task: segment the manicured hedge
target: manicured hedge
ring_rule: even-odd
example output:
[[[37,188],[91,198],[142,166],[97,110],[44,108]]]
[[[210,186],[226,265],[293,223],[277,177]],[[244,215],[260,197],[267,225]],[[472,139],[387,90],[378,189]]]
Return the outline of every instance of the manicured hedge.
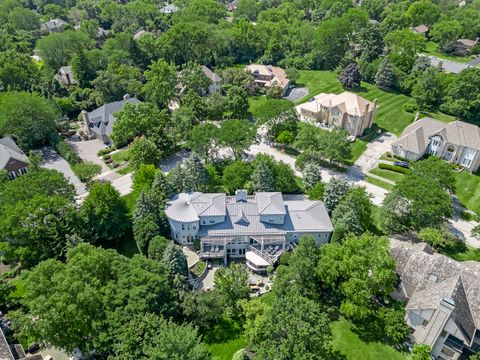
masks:
[[[380,169],[384,169],[389,170],[400,173],[407,174],[411,171],[410,170],[399,166],[396,166],[384,163],[380,163],[379,166]]]

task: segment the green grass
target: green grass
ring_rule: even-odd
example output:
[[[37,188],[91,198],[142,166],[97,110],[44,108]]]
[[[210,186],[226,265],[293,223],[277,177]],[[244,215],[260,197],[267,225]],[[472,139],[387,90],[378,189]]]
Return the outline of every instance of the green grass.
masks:
[[[400,360],[410,359],[408,355],[397,351],[394,348],[382,343],[376,342],[371,342],[367,343],[361,340],[358,335],[352,331],[352,323],[342,317],[340,320],[336,321],[331,324],[334,339],[333,343],[335,348],[349,360],[368,360],[377,359]]]
[[[430,42],[427,42],[425,51],[423,53],[428,55],[435,56],[439,58],[456,62],[463,63],[467,63],[472,60],[470,57],[464,57],[446,53],[444,52],[440,49],[438,49],[438,44],[432,41],[428,41]]]
[[[17,299],[23,297],[25,293],[25,284],[24,280],[20,278],[17,278],[10,281],[10,284],[15,286],[15,290],[10,293],[9,296],[9,297],[13,299]]]
[[[354,92],[371,101],[377,98],[379,107],[374,121],[380,127],[396,135],[400,135],[404,128],[410,124],[414,118],[414,114],[406,112],[403,108],[403,105],[411,100],[408,96],[395,92],[381,90],[370,84],[362,82],[361,87],[350,91]],[[297,83],[301,86],[307,86],[309,89],[309,94],[297,103],[302,103],[320,93],[334,93],[338,94],[344,91],[344,90],[337,78],[337,74],[331,71],[304,70],[306,71],[300,71],[300,77]],[[442,121],[452,121],[455,119],[444,114],[432,113],[429,115],[436,118],[440,116]]]
[[[367,176],[365,177],[365,181],[383,188],[390,191],[394,188],[394,185],[384,182],[378,179]]]
[[[124,196],[123,197],[123,198],[125,201],[130,214],[132,214],[137,200],[138,194],[137,192],[133,191],[131,193]]]
[[[352,146],[352,157],[348,162],[353,164],[365,151],[367,147],[368,142],[363,140],[357,139],[356,140]]]
[[[262,295],[261,295],[259,299],[264,303],[271,306],[273,303],[275,298],[275,294],[271,291],[266,293]]]
[[[470,173],[465,170],[459,173],[455,173],[456,183],[456,193],[459,199],[464,206],[480,215],[480,174],[474,174]]]
[[[268,98],[265,96],[256,96],[248,99],[249,105],[249,110],[252,115],[260,124],[271,118],[273,118],[285,111],[292,108],[294,104],[291,101],[283,99],[276,99]]]
[[[404,178],[405,174],[400,173],[393,171],[385,169],[376,168],[372,170],[369,172],[375,175],[376,175],[394,182],[398,182]]]
[[[120,163],[124,161],[128,161],[128,157],[129,153],[128,149],[124,149],[126,150],[120,150],[117,152],[111,155],[112,159],[117,163]]]
[[[206,267],[206,263],[202,261],[198,261],[190,270],[190,271],[195,277],[199,277],[202,274]]]
[[[127,165],[127,166],[120,169],[116,171],[117,173],[121,175],[125,175],[129,173],[133,172],[133,170],[131,166]]]
[[[458,261],[472,261],[470,260],[476,261],[480,261],[480,249],[478,249],[471,247],[467,245],[467,247],[465,251],[461,252],[451,253],[447,253],[448,256]]]
[[[206,346],[211,353],[213,360],[231,360],[236,351],[245,348],[246,342],[243,335],[237,338],[233,339],[223,343],[210,344]]]

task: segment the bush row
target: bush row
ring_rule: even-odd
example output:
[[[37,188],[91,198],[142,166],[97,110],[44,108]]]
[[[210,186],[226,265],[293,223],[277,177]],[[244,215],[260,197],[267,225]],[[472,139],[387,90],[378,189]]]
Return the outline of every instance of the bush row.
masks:
[[[384,163],[380,163],[379,166],[380,169],[384,169],[393,171],[399,173],[407,174],[411,171],[410,170],[399,166],[396,166]]]

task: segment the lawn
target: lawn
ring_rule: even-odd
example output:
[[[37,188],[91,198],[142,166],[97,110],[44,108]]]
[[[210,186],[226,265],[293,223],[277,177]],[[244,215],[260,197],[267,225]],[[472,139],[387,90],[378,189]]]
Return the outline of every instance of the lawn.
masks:
[[[360,339],[359,336],[352,331],[352,323],[345,319],[341,318],[341,319],[332,323],[332,329],[334,337],[334,346],[341,354],[345,356],[347,360],[366,360],[377,359],[400,360],[405,360],[410,358],[408,355],[397,351],[394,348],[379,342],[365,342]]]
[[[372,177],[366,176],[365,179],[365,181],[383,188],[390,191],[391,190],[394,188],[394,185],[384,182],[378,179]]]
[[[227,320],[219,323],[205,335],[204,340],[207,345],[207,347],[211,353],[213,360],[231,360],[235,352],[247,346],[244,336],[242,326],[235,322]]]
[[[211,352],[212,358],[214,360],[231,360],[236,351],[246,347],[246,342],[242,334],[241,336],[223,343],[216,343],[207,345],[208,350]]]
[[[360,95],[371,101],[378,99],[378,108],[375,120],[379,127],[384,129],[396,135],[400,135],[404,128],[410,124],[414,118],[414,114],[406,112],[403,108],[404,104],[410,101],[410,97],[396,92],[381,90],[370,84],[362,82],[361,87],[350,91]],[[301,86],[306,86],[309,90],[309,94],[297,103],[301,103],[322,92],[329,93],[340,93],[344,90],[337,78],[337,74],[331,71],[304,70],[300,72],[300,77],[297,83]],[[444,114],[431,113],[430,116],[435,117],[441,117],[441,121],[452,121],[455,119]]]
[[[25,281],[20,278],[15,278],[9,282],[10,284],[15,286],[15,290],[10,293],[9,296],[10,298],[14,299],[23,297],[23,296],[25,293]]]
[[[128,161],[128,156],[129,152],[128,149],[124,149],[126,150],[119,150],[119,151],[112,154],[111,156],[114,162],[115,161],[116,163],[120,163],[124,161]]]
[[[438,48],[438,44],[432,41],[428,41],[430,42],[427,42],[425,51],[423,53],[427,55],[435,56],[439,58],[456,62],[463,63],[467,63],[472,60],[470,57],[465,57],[453,55],[444,52],[439,49]]]
[[[385,169],[376,168],[372,170],[371,169],[370,173],[392,181],[394,182],[398,182],[404,178],[405,174]]]
[[[273,118],[277,116],[283,112],[293,107],[293,102],[283,99],[276,99],[268,98],[265,96],[256,96],[248,99],[249,105],[249,110],[255,120],[260,124],[271,118]]]
[[[448,253],[447,251],[446,255],[458,261],[472,261],[470,260],[476,261],[480,261],[480,249],[478,249],[471,247],[467,245],[466,250],[461,252],[454,252]]]
[[[459,199],[464,206],[473,211],[480,214],[480,174],[472,174],[464,170],[459,173],[455,173],[456,183],[456,193]]]
[[[354,144],[353,142],[352,149],[352,158],[347,162],[353,164],[365,151],[367,147],[368,142],[363,140],[357,139],[356,140]]]

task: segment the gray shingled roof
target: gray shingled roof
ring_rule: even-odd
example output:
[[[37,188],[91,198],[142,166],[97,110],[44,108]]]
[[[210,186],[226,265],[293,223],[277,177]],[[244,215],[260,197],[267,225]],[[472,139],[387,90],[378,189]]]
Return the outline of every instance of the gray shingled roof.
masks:
[[[141,101],[136,98],[128,98],[130,99],[118,101],[105,104],[89,113],[89,117],[90,129],[95,132],[101,135],[105,135],[110,136],[112,132],[113,126],[115,119],[114,113],[120,111],[126,102],[133,104],[141,103]]]
[[[396,261],[397,266],[396,270],[405,286],[412,291],[406,309],[436,309],[442,298],[451,298],[455,304],[455,308],[452,314],[463,330],[467,338],[471,339],[476,329],[480,329],[480,263],[475,261],[459,262],[440,254],[430,253],[431,249],[423,244],[413,245],[402,242],[393,242],[391,250],[392,255]]]
[[[429,117],[425,117],[411,124],[404,129],[400,138],[391,145],[394,146],[402,146],[403,149],[419,154],[423,154],[427,147],[432,136],[439,135],[447,142],[458,146],[462,146],[480,150],[480,128],[475,125],[460,121],[456,121],[449,123],[445,123]]]
[[[189,222],[198,221],[200,216],[225,216],[226,212],[225,208],[226,196],[224,193],[205,193],[196,192],[192,193],[179,193],[173,200],[169,202],[168,206],[165,211],[167,216],[173,220],[181,222]]]
[[[296,231],[312,232],[319,231],[332,231],[333,227],[324,204],[319,201],[283,201],[282,193],[257,193],[255,197],[251,198],[246,202],[236,202],[232,198],[228,198],[222,193],[206,194],[198,193],[181,193],[169,202],[165,211],[168,218],[181,222],[189,222],[198,221],[200,216],[225,216],[225,222],[202,226],[199,236],[243,235],[282,235],[287,232]],[[260,221],[260,215],[285,215],[283,224],[272,224]]]
[[[210,69],[207,66],[203,65],[202,68],[203,73],[213,82],[218,82],[222,81],[222,79],[219,75],[215,73]]]
[[[10,137],[0,138],[0,169],[4,169],[5,167],[12,158],[21,162],[28,163],[28,158],[16,144],[14,140]]]
[[[283,198],[281,192],[256,192],[256,200],[258,208],[258,215],[283,215],[286,213]]]

